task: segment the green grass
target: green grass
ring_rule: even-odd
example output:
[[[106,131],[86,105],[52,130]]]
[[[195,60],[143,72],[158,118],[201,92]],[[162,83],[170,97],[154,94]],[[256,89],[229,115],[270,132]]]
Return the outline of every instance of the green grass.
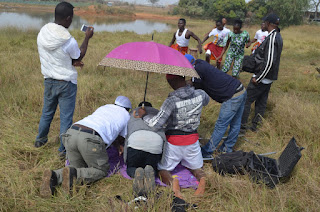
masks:
[[[199,204],[199,211],[318,211],[320,206],[320,147],[319,143],[320,131],[320,99],[319,95],[320,83],[315,67],[319,66],[320,46],[319,36],[320,26],[295,26],[282,30],[284,45],[278,81],[272,85],[263,127],[256,133],[248,133],[249,142],[239,139],[235,149],[251,150],[260,153],[282,150],[293,135],[300,145],[306,148],[289,181],[271,190],[262,185],[252,183],[247,176],[221,177],[213,171],[210,164],[204,164],[208,178],[206,193],[201,199],[192,196],[193,191],[189,189],[182,190],[187,200]],[[39,198],[39,186],[44,168],[58,169],[64,165],[57,157],[59,126],[59,110],[51,125],[48,144],[39,150],[33,146],[37,131],[43,100],[43,80],[36,43],[37,31],[22,31],[11,28],[0,30],[0,145],[0,211],[129,211],[133,209],[114,199],[114,195],[120,195],[126,200],[132,199],[132,182],[117,175],[99,181],[89,188],[82,186],[73,197],[67,196],[59,189],[57,196],[50,199]],[[130,32],[104,33],[96,33],[89,44],[88,52],[84,59],[85,67],[79,71],[77,101],[74,117],[76,121],[90,114],[99,106],[113,102],[117,95],[127,95],[136,106],[143,98],[146,74],[142,72],[98,67],[96,66],[106,54],[119,45],[127,42],[151,40],[151,35],[138,35]],[[164,75],[150,73],[147,100],[159,108],[171,90],[167,84]],[[199,130],[202,136],[209,137],[212,131],[219,112],[219,104],[212,100],[203,111]],[[156,201],[151,201],[145,208],[141,208],[136,211],[170,211],[170,189],[160,188],[165,193]],[[202,39],[205,33],[211,29],[207,21],[188,21],[188,27]],[[169,33],[155,33],[155,41],[167,45],[170,41],[175,28]],[[81,45],[83,33],[73,30],[72,34]],[[249,81],[250,74],[241,73],[241,80],[246,86]],[[246,28],[253,38],[258,26]],[[192,40],[191,47],[196,47],[196,43]]]

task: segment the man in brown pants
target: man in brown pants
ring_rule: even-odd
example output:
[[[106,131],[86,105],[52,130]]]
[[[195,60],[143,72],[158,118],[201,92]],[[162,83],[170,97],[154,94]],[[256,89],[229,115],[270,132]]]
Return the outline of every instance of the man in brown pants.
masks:
[[[70,166],[60,169],[54,171],[49,169],[45,170],[40,189],[40,195],[43,197],[49,197],[54,194],[56,186],[62,184],[62,188],[68,193],[73,185],[74,177],[77,182],[92,183],[104,177],[106,177],[109,170],[108,155],[106,151],[106,148],[113,144],[118,147],[119,152],[122,152],[121,143],[123,144],[127,131],[127,126],[130,116],[128,111],[131,109],[131,102],[126,96],[118,96],[116,99],[114,104],[108,104],[100,107],[92,114],[72,125],[70,129],[64,134],[62,139],[66,149],[67,157],[70,163]]]

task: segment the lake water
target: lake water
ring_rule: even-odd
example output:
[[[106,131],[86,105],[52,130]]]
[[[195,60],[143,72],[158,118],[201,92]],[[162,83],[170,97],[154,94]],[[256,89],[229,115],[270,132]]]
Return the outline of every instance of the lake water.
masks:
[[[96,32],[103,31],[113,32],[120,31],[130,31],[134,32],[138,34],[150,34],[155,31],[158,32],[170,31],[171,25],[164,23],[148,20],[127,20],[119,19],[101,18],[98,20],[91,20],[89,21],[83,18],[78,16],[74,16],[70,29],[80,29],[83,23],[84,24],[94,27]],[[32,12],[20,12],[4,11],[0,11],[0,28],[11,26],[21,29],[35,29],[39,30],[44,24],[54,21],[54,15],[50,13]]]

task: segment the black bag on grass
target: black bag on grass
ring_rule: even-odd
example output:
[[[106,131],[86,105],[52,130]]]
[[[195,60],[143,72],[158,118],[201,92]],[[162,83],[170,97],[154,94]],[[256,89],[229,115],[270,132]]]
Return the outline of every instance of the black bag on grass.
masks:
[[[247,172],[248,170],[248,166],[250,163],[252,159],[254,154],[251,150],[251,152],[235,151],[237,152],[226,153],[216,156],[213,160],[212,164],[214,171],[215,171],[222,175],[229,174],[244,174],[246,170]]]

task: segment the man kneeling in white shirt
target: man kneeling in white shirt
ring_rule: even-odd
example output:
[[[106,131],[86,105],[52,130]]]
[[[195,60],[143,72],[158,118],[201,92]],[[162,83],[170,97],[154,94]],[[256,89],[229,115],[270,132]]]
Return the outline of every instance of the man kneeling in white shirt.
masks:
[[[79,121],[73,124],[61,138],[66,149],[67,157],[70,163],[70,166],[60,169],[54,171],[49,169],[45,170],[40,189],[40,195],[43,197],[49,197],[54,194],[56,186],[62,184],[62,188],[67,192],[69,192],[75,182],[91,183],[101,179],[107,176],[109,169],[109,158],[106,149],[113,143],[118,149],[120,153],[122,152],[124,139],[127,133],[127,124],[130,118],[129,111],[132,107],[129,99],[124,96],[118,96],[116,99],[114,104],[109,104],[99,107],[94,113]],[[76,182],[73,181],[75,177]],[[120,146],[122,142],[122,147]]]

